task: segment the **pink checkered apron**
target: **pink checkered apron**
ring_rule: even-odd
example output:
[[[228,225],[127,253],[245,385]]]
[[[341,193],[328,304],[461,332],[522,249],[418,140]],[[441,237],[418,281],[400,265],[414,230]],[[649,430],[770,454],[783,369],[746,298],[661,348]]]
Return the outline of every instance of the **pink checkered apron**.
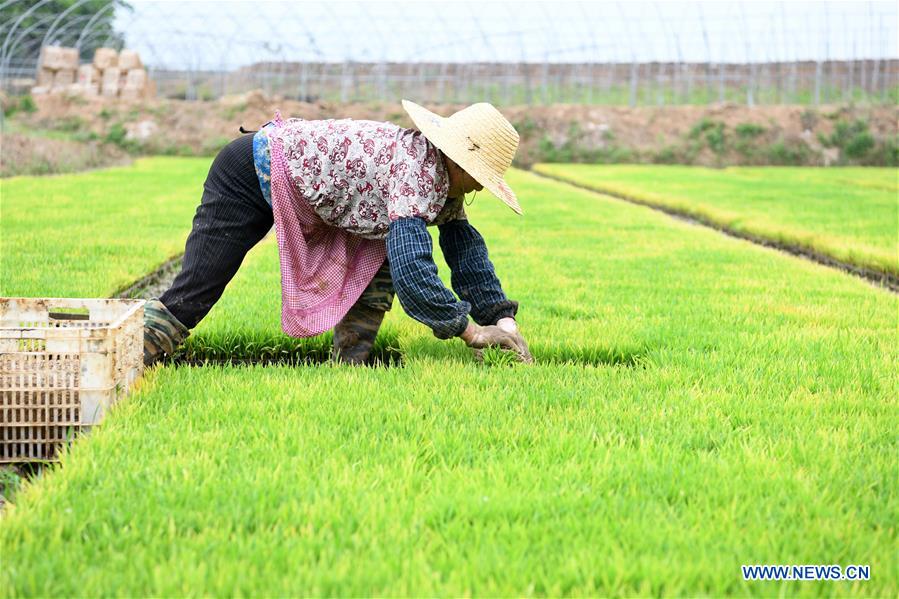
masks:
[[[343,318],[371,281],[386,258],[386,244],[384,240],[365,239],[324,223],[298,191],[290,178],[283,152],[282,141],[276,134],[270,137],[271,167],[271,193],[281,272],[282,302],[281,322],[283,331],[292,337],[310,337],[331,329]],[[284,125],[278,113],[274,121],[275,128]]]

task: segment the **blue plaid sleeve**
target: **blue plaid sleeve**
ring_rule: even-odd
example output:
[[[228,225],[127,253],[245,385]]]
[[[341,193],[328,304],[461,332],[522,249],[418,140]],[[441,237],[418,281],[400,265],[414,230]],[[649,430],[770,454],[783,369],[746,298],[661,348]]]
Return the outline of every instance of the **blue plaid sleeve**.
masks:
[[[394,289],[402,307],[409,316],[431,328],[435,336],[441,339],[447,339],[461,334],[468,325],[468,315],[472,306],[466,301],[458,301],[451,291],[446,288],[438,276],[432,253],[433,249],[431,237],[427,231],[425,221],[416,217],[398,219],[390,223],[386,242],[388,258]]]
[[[457,295],[472,305],[471,316],[481,326],[494,325],[500,319],[506,317],[514,317],[518,308],[518,303],[507,298],[495,273],[493,265],[489,259],[485,241],[476,229],[466,220],[454,220],[439,226],[439,243],[445,259],[451,270],[451,284]]]

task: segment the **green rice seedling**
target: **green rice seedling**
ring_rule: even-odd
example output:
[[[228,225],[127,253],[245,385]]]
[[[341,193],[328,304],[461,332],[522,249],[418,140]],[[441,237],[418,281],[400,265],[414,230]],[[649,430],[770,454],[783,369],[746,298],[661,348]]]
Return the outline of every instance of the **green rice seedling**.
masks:
[[[14,177],[2,181],[3,211],[0,240],[1,267],[0,272],[0,295],[34,297],[108,297],[183,251],[192,216],[200,201],[203,179],[210,163],[208,159],[147,158],[136,161],[132,166],[112,168],[72,175],[45,177]]]
[[[474,359],[486,367],[506,367],[521,363],[521,361],[513,352],[498,348],[486,348],[478,353]]]
[[[21,485],[22,481],[21,475],[10,465],[4,465],[0,467],[0,501],[6,501],[11,500],[18,489]]]
[[[515,170],[508,178],[522,200],[524,218],[481,194],[467,213],[484,236],[505,291],[521,304],[516,318],[538,363],[484,368],[460,340],[441,341],[394,306],[381,329],[387,344],[403,351],[403,368],[360,368],[334,364],[154,367],[91,435],[75,442],[56,468],[21,489],[0,520],[0,596],[93,595],[609,596],[614,595],[895,596],[899,590],[896,545],[897,484],[895,424],[899,406],[897,296],[848,275],[669,218],[653,211]],[[297,341],[281,334],[278,247],[271,237],[252,250],[222,298],[191,335],[199,352],[204,346],[261,352],[307,344],[311,350],[327,348],[328,335]],[[750,582],[741,579],[741,564],[870,564],[870,581]],[[439,273],[450,280],[438,253]]]
[[[896,199],[899,192],[896,170],[888,168],[785,168],[773,167],[710,169],[698,167],[621,165],[615,166],[540,164],[534,166],[534,171],[649,204],[674,209],[687,214],[707,219],[720,226],[821,253],[851,264],[899,276],[899,259],[896,252],[896,241],[899,236],[899,204]]]

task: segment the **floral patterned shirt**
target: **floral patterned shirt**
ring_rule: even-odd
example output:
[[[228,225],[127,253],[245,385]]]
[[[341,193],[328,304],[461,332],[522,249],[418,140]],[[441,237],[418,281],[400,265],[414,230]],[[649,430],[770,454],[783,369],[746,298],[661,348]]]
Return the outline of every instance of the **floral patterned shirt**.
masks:
[[[307,120],[287,119],[278,131],[268,123],[254,136],[254,159],[263,194],[270,204],[270,164],[268,160],[268,136],[278,134],[282,140],[290,177],[302,196],[324,222],[368,239],[386,239],[391,221],[408,217],[419,217],[431,226],[466,218],[461,198],[447,199],[449,177],[438,149],[418,131],[383,122],[349,119]]]

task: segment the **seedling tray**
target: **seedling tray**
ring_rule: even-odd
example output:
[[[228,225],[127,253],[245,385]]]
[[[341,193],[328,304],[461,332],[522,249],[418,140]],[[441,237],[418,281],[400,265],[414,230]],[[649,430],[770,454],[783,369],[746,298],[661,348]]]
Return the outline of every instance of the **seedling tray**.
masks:
[[[100,422],[108,409],[125,395],[143,371],[143,300],[51,298],[0,298],[0,463],[56,461],[58,448]]]

